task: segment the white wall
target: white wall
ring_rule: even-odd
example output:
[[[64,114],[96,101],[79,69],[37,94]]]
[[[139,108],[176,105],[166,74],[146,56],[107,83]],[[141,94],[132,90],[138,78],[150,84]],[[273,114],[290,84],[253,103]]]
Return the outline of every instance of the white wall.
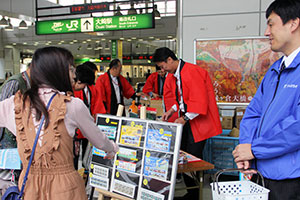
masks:
[[[178,36],[181,41],[179,48],[179,56],[185,60],[193,63],[195,62],[194,53],[194,41],[197,39],[222,38],[228,38],[254,36],[263,36],[266,26],[265,11],[268,6],[273,0],[209,0],[211,1],[203,0],[180,0],[180,5],[182,5],[181,12],[179,12],[179,22],[179,32]]]

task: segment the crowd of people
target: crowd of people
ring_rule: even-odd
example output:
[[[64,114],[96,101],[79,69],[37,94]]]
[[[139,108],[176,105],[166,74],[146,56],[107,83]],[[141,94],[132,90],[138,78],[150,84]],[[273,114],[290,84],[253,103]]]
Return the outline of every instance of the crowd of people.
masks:
[[[45,119],[23,196],[25,200],[51,199],[80,200],[87,199],[83,180],[76,171],[78,165],[79,147],[83,148],[83,155],[89,141],[97,148],[107,152],[107,159],[112,159],[119,149],[117,144],[111,141],[99,129],[95,124],[95,115],[99,113],[116,115],[119,104],[124,106],[124,98],[134,98],[144,95],[154,98],[162,98],[165,110],[161,120],[183,124],[181,149],[197,157],[202,158],[202,153],[207,139],[221,133],[222,129],[213,87],[212,83],[207,71],[200,67],[177,58],[174,52],[165,47],[156,49],[153,56],[153,61],[156,66],[156,72],[152,73],[148,72],[146,82],[142,92],[138,93],[133,89],[129,73],[125,78],[121,75],[122,65],[120,60],[115,59],[110,62],[108,71],[96,78],[97,67],[94,63],[86,62],[74,68],[74,58],[69,50],[58,47],[45,47],[35,51],[30,65],[26,71],[8,78],[0,88],[0,128],[0,142],[1,148],[17,148],[23,165],[23,170],[27,168],[36,132],[42,117]],[[240,127],[240,143],[233,152],[233,156],[239,169],[246,170],[251,167],[260,171],[265,178],[266,186],[270,191],[269,199],[273,200],[282,199],[300,199],[300,168],[298,164],[300,160],[299,105],[298,73],[300,62],[300,0],[275,0],[266,10],[267,28],[264,34],[269,38],[272,51],[281,52],[285,55],[274,63],[267,72],[259,87],[255,96],[248,106]],[[13,184],[10,179],[15,176],[20,188],[26,172],[22,171],[0,170],[0,187],[3,193],[7,187]],[[187,195],[174,199],[197,199],[199,195],[199,189],[189,189]],[[189,187],[196,186],[194,180],[184,173],[183,177],[185,184]],[[56,94],[48,110],[45,105],[54,94]],[[256,173],[251,170],[244,173]]]

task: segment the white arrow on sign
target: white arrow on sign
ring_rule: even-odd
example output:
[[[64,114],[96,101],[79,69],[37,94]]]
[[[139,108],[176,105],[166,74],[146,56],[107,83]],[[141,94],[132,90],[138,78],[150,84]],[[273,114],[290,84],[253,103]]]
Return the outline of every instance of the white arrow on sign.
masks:
[[[94,31],[94,23],[93,18],[81,18],[81,32],[90,32]]]

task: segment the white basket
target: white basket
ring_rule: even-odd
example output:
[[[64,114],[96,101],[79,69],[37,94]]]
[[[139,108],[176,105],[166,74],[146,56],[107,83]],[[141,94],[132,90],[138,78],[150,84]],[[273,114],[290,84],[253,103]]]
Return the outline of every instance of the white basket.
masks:
[[[215,188],[213,185],[214,183],[211,183],[212,192],[213,200],[268,200],[268,196],[269,190],[257,184],[250,181],[231,181],[229,182],[219,182],[218,185],[215,182]],[[219,193],[218,191],[217,187],[218,189],[219,187]]]
[[[218,179],[220,175],[224,172],[229,171],[239,171],[242,169],[225,169],[217,172],[214,177],[214,182],[210,184],[212,189],[212,192],[213,200],[268,200],[268,195],[270,190],[267,189],[257,184],[247,180],[239,181],[218,182]],[[264,181],[263,177],[260,172],[256,170],[258,174],[261,178],[263,186],[264,186]]]

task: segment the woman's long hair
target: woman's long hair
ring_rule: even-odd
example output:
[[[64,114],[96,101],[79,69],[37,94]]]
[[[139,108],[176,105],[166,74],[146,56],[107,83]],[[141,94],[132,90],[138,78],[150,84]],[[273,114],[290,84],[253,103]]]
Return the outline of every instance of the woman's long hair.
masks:
[[[46,116],[45,117],[45,127],[48,127],[49,123],[49,117],[48,112],[44,103],[40,98],[38,92],[39,88],[43,87],[47,87],[55,89],[59,91],[67,93],[68,91],[72,91],[72,87],[69,74],[69,69],[70,65],[74,66],[74,61],[73,56],[70,51],[66,49],[58,47],[44,47],[36,50],[33,56],[31,66],[30,74],[31,84],[31,88],[25,92],[23,99],[23,106],[25,106],[25,101],[29,96],[31,106],[36,110],[36,119],[40,120],[42,115]]]

